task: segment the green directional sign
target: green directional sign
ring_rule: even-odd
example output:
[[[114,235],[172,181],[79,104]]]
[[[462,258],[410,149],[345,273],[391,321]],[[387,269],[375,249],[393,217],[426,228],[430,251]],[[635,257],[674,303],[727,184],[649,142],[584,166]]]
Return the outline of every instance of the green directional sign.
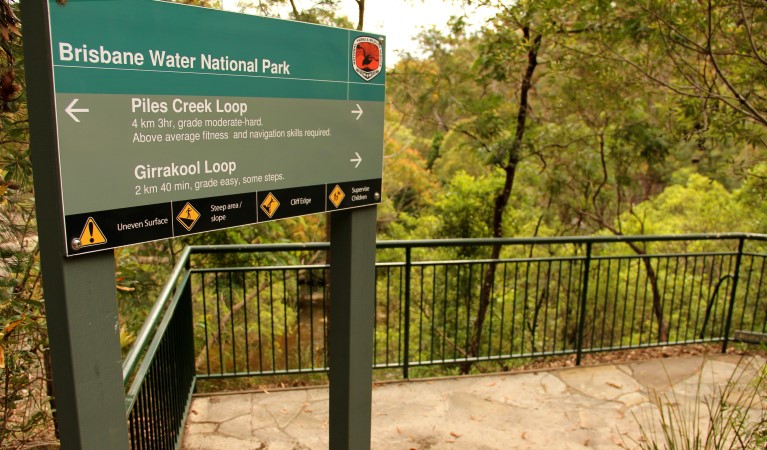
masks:
[[[296,216],[364,206],[380,202],[381,190],[385,81],[384,38],[379,35],[148,0],[70,0],[63,6],[51,0],[49,18],[63,212],[69,256],[142,242]]]

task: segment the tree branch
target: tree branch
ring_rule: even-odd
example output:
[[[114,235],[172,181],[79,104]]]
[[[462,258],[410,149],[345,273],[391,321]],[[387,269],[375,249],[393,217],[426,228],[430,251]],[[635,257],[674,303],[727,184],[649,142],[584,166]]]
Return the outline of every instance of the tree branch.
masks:
[[[358,22],[356,30],[361,31],[363,30],[364,23],[365,1],[366,0],[355,0],[358,6]]]

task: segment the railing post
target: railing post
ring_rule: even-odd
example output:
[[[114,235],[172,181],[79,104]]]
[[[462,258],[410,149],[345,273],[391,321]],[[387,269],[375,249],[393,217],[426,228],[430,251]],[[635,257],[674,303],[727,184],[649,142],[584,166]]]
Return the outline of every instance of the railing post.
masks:
[[[406,249],[405,272],[405,297],[404,326],[404,340],[403,363],[403,377],[405,380],[409,379],[409,364],[410,354],[409,350],[410,340],[410,322],[411,317],[410,313],[411,287],[411,270],[412,266],[411,253],[412,248],[409,245]]]
[[[577,347],[576,366],[580,366],[581,362],[585,322],[586,308],[586,304],[588,293],[589,284],[590,266],[592,250],[592,242],[590,241],[586,243],[586,258],[584,262],[584,268],[580,303],[579,308],[579,313],[578,330],[576,346]]]
[[[194,335],[194,316],[192,300],[192,278],[193,274],[189,272],[190,268],[189,260],[186,262],[188,276],[185,283],[181,288],[182,292],[179,303],[182,305],[182,310],[185,314],[183,321],[184,326],[182,347],[183,361],[186,365],[184,369],[187,378],[191,380],[191,385],[190,394],[196,391],[196,372],[195,361],[196,357]]]
[[[734,273],[733,278],[733,283],[726,321],[722,347],[722,353],[726,353],[729,341],[734,305],[736,299],[739,275],[745,239],[742,236],[739,240],[738,251],[736,258]]]

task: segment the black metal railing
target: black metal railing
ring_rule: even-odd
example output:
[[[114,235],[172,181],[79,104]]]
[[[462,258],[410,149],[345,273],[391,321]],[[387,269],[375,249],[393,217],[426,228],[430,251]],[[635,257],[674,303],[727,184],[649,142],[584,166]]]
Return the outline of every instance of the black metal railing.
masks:
[[[583,354],[614,350],[697,343],[719,343],[723,352],[737,332],[765,333],[767,329],[766,236],[743,234],[716,235],[599,237],[378,242],[373,367],[401,371],[402,377],[438,374],[441,367],[466,372],[475,364],[538,356],[573,355],[579,365]],[[327,371],[327,314],[329,303],[329,245],[322,244],[192,247],[184,253],[124,367],[126,383],[130,381],[140,355],[146,353],[127,394],[133,448],[156,448],[139,443],[162,436],[177,444],[191,390],[197,380],[267,375],[308,374]],[[183,381],[167,378],[179,367],[191,373]],[[501,246],[500,258],[490,259],[492,246]],[[170,414],[163,402],[170,402],[179,409]],[[147,337],[156,329],[150,345]]]
[[[159,297],[138,337],[140,344],[133,347],[123,363],[123,376],[126,386],[126,406],[131,449],[174,449],[179,447],[188,410],[195,383],[193,321],[193,307],[189,282],[188,261],[190,249],[185,249],[181,256],[181,260],[172,273],[172,283],[167,284]]]

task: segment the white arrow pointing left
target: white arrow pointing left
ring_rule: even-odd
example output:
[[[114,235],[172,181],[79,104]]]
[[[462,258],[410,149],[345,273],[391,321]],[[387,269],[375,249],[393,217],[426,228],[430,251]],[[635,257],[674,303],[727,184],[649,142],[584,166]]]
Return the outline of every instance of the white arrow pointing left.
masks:
[[[79,123],[80,121],[74,113],[85,113],[90,111],[86,108],[73,108],[80,99],[76,98],[66,107],[65,111],[75,122]]]

